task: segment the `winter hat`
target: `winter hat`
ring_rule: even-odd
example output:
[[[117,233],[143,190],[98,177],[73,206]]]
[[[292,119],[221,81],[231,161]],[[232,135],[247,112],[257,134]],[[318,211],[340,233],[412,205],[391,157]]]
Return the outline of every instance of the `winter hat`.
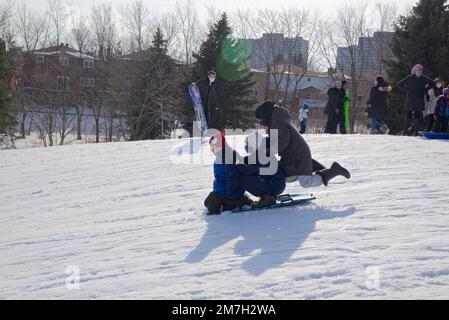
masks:
[[[309,106],[306,102],[303,107],[305,109],[309,109]]]
[[[387,87],[388,85],[385,80],[384,77],[380,76],[377,76],[376,79],[377,85],[381,87]]]
[[[209,140],[209,144],[212,145],[217,146],[217,145],[224,149],[226,144],[226,139],[224,133],[220,131],[218,131],[214,133]]]
[[[423,66],[420,64],[416,64],[411,70],[411,74],[414,75],[416,74],[416,70],[419,68],[423,69]]]
[[[449,95],[449,88],[444,88],[443,91],[443,95],[445,96]]]
[[[256,109],[256,118],[260,120],[261,120],[261,124],[265,126],[269,126],[271,123],[272,114],[274,107],[274,102],[267,100]]]
[[[344,85],[348,83],[348,82],[344,80],[342,81],[341,82],[341,87],[342,89]]]
[[[437,89],[438,87],[439,89],[445,86],[445,84],[444,80],[439,77],[437,77],[437,79],[436,77],[434,81],[436,84],[439,83],[442,85],[439,87],[437,85]]]

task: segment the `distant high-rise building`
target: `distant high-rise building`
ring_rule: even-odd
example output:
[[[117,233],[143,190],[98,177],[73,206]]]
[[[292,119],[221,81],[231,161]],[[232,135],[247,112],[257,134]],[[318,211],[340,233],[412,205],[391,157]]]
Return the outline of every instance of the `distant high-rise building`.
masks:
[[[262,37],[258,39],[243,39],[249,42],[251,50],[249,63],[251,68],[265,70],[268,65],[272,65],[284,63],[290,63],[299,66],[306,66],[307,64],[309,47],[309,41],[301,37],[290,38],[286,37],[281,33],[267,33],[262,35]]]
[[[357,45],[349,47],[339,47],[337,50],[337,57],[336,65],[337,69],[343,70],[347,73],[351,68],[352,64],[356,62],[358,70],[362,73],[372,73],[385,74],[385,61],[396,59],[395,58],[389,46],[389,45],[393,32],[375,32],[372,37],[360,37]]]
[[[344,70],[346,72],[351,69],[352,62],[351,55],[351,48],[354,50],[357,50],[357,46],[351,46],[353,47],[338,47],[337,50],[337,55],[336,68],[340,70]]]

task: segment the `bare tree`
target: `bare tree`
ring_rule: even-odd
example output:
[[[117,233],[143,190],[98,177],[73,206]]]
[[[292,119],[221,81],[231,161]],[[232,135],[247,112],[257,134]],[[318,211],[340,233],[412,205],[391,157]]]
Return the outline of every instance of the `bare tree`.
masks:
[[[218,8],[212,4],[206,4],[207,17],[206,24],[206,25],[203,31],[204,31],[204,37],[207,37],[207,34],[209,31],[219,19],[222,13],[222,11]]]
[[[0,28],[2,31],[4,27],[10,22],[12,15],[13,7],[14,3],[13,0],[4,0],[0,1]]]
[[[385,73],[384,65],[385,61],[393,58],[391,50],[389,47],[389,42],[391,39],[391,34],[387,33],[392,31],[394,27],[394,22],[398,15],[398,8],[396,4],[388,2],[387,3],[377,2],[375,5],[375,22],[374,26],[376,31],[379,31],[375,40],[373,49],[377,63],[378,68],[377,73],[381,74]]]
[[[98,84],[99,84],[98,93],[94,108],[96,135],[96,142],[99,143],[100,127],[100,120],[103,113],[107,97],[108,83],[112,69],[111,61],[113,48],[116,35],[115,26],[112,13],[112,8],[111,4],[105,3],[100,3],[92,6],[91,11],[90,24],[94,34],[94,41],[95,45],[98,49],[98,55],[101,60],[101,62],[96,68]]]
[[[329,70],[333,70],[336,64],[337,54],[337,41],[333,32],[333,25],[331,21],[329,21],[329,17],[322,17],[319,23],[320,27],[318,31],[319,60],[319,67],[325,69]],[[335,76],[336,72],[335,69],[331,76]]]
[[[12,0],[0,0],[0,37],[6,42],[7,48],[11,48],[15,46],[15,42],[14,39],[17,32],[15,29],[15,25],[13,22],[14,17],[13,16],[13,4]]]
[[[200,44],[201,29],[201,25],[197,10],[195,4],[194,0],[184,0],[184,2],[177,1],[175,8],[175,14],[178,22],[179,28],[179,34],[178,38],[179,44],[183,49],[183,61],[187,64],[192,64],[192,54],[196,51]]]
[[[269,73],[270,87],[265,98],[275,99],[283,97],[285,102],[296,103],[299,98],[300,84],[310,65],[316,58],[319,52],[318,31],[318,12],[303,8],[293,7],[282,9],[260,9],[255,12],[248,9],[237,9],[232,16],[237,36],[244,39],[260,39],[258,40],[250,40],[255,47],[252,51],[251,61],[257,61],[256,67],[263,68]],[[306,41],[308,41],[308,52],[300,53],[300,49],[305,46]]]
[[[21,4],[16,8],[15,23],[19,40],[27,52],[35,51],[42,41],[46,38],[48,30],[48,22],[44,13],[29,9],[26,4]],[[30,97],[27,93],[23,92],[23,86],[19,86],[17,92],[17,106],[21,115],[20,122],[20,129],[21,137],[24,138],[30,134],[34,119],[34,115]],[[19,66],[17,71],[19,79],[23,79],[24,76],[21,71],[21,66]],[[28,122],[29,124],[28,130],[26,129],[26,125],[28,118],[30,111],[32,116]]]
[[[88,20],[85,16],[81,15],[81,10],[73,10],[71,14],[72,20],[72,27],[70,35],[71,37],[72,46],[76,48],[79,52],[80,58],[89,51],[93,44],[92,33],[89,27]],[[87,99],[86,95],[82,92],[78,92],[74,100],[75,104],[76,118],[76,124],[77,140],[82,140],[82,123],[84,114],[87,104]]]
[[[60,136],[60,140],[59,145],[63,145],[68,134],[70,134],[72,130],[72,125],[75,119],[75,118],[71,112],[70,114],[71,108],[71,107],[65,104],[58,108],[58,115],[57,128]]]
[[[57,108],[51,105],[44,105],[46,106],[41,106],[39,112],[37,112],[36,117],[37,118],[35,122],[36,128],[38,129],[39,135],[45,147],[47,146],[47,137],[48,139],[48,145],[53,147],[54,143],[54,135],[57,128]]]
[[[177,16],[172,13],[166,13],[161,15],[157,22],[156,27],[159,27],[164,35],[166,40],[166,44],[169,55],[178,60],[182,60],[182,51],[176,40],[180,30],[180,26],[177,20]]]
[[[104,2],[91,6],[90,26],[93,31],[93,37],[94,43],[98,50],[98,55],[102,58],[106,56],[108,50],[112,50],[114,46],[114,42],[116,35],[115,23],[114,23],[111,4]]]
[[[80,52],[80,54],[87,52],[92,44],[92,35],[91,30],[89,26],[87,17],[81,15],[73,10],[72,17],[71,21],[72,27],[70,34],[72,45],[74,47]]]
[[[129,35],[129,38],[131,51],[136,51],[140,52],[146,49],[149,45],[147,39],[148,28],[150,15],[150,11],[142,0],[133,0],[124,4],[119,7],[119,11],[122,17],[122,21],[126,31]]]
[[[18,6],[16,15],[17,21],[17,27],[21,38],[21,42],[24,47],[26,51],[34,51],[45,37],[48,30],[48,21],[44,13],[36,12],[36,10],[30,10],[25,3]]]
[[[64,36],[66,25],[66,21],[68,17],[67,4],[64,0],[47,0],[48,8],[48,17],[50,22],[50,26],[52,31],[50,35],[50,43],[55,46],[59,45]]]

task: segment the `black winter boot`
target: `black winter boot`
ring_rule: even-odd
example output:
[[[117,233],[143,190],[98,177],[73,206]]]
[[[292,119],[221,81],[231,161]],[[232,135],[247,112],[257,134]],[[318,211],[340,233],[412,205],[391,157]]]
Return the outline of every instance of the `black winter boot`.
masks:
[[[334,162],[331,167],[330,169],[324,169],[317,172],[317,174],[321,176],[323,181],[323,183],[326,187],[328,185],[329,181],[338,176],[342,176],[348,179],[351,177],[349,171],[336,162]]]
[[[312,158],[313,167],[313,171],[314,173],[321,170],[326,169],[326,167],[322,165],[322,164],[317,161],[313,159]]]
[[[346,179],[350,179],[351,177],[351,175],[349,171],[345,168],[341,166],[338,162],[334,162],[331,167],[331,169],[337,171],[338,175],[340,175],[346,178]]]
[[[276,203],[276,199],[274,196],[270,195],[263,195],[258,202],[254,204],[254,206],[259,207],[266,207],[272,205]]]

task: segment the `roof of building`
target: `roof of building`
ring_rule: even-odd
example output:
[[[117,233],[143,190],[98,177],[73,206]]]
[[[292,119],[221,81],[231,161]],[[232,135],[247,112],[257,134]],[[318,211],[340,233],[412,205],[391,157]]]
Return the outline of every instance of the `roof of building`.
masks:
[[[45,48],[38,49],[33,51],[26,51],[26,53],[28,53],[36,55],[42,55],[49,56],[53,55],[66,54],[75,57],[85,59],[99,59],[94,56],[94,55],[83,53],[79,51],[69,47],[68,45],[63,45],[59,46],[53,46]]]

